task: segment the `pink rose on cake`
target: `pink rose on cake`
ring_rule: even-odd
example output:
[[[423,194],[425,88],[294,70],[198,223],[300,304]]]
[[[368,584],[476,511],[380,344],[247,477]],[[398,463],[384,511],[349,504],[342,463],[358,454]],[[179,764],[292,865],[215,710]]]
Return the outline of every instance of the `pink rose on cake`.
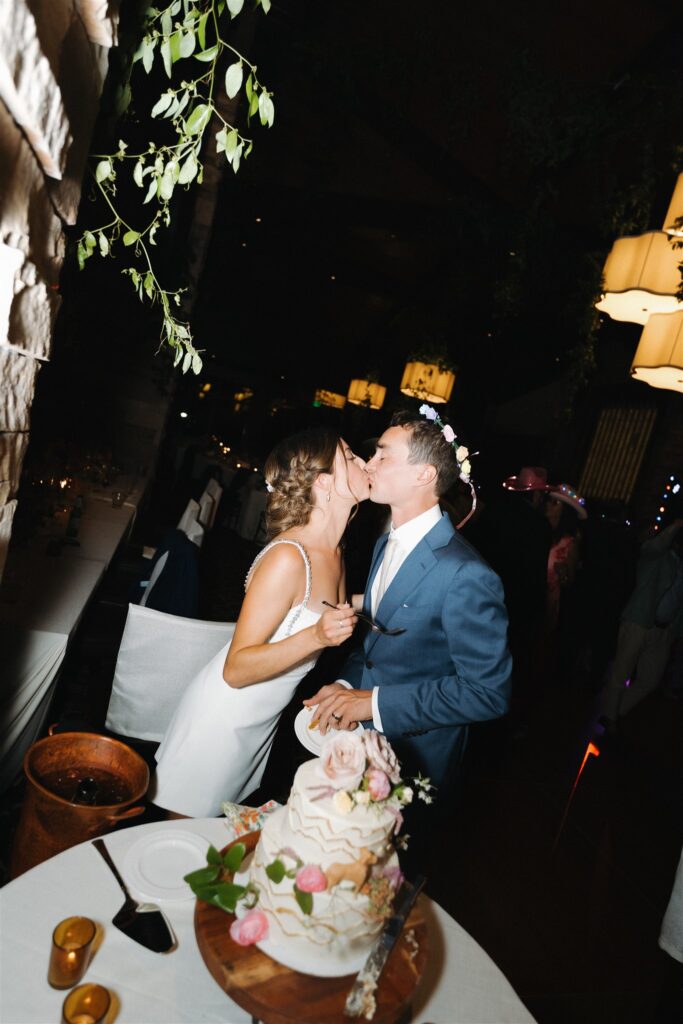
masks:
[[[236,918],[230,927],[229,932],[232,939],[238,944],[244,946],[250,945],[264,940],[268,937],[269,929],[268,919],[263,911],[257,909],[253,909],[240,919]]]
[[[354,790],[360,785],[366,765],[366,750],[362,739],[357,733],[337,732],[325,739],[320,760],[319,772],[328,780],[334,789]]]
[[[303,867],[297,872],[295,881],[297,888],[303,892],[315,893],[323,891],[327,889],[327,881],[326,877],[319,867],[311,864]]]
[[[387,774],[383,771],[373,767],[366,775],[368,782],[368,790],[373,800],[378,801],[384,800],[390,795],[391,789],[391,785]]]
[[[384,772],[388,777],[391,783],[395,785],[400,782],[400,767],[397,757],[388,741],[384,735],[374,730],[363,730],[361,738],[370,767]]]

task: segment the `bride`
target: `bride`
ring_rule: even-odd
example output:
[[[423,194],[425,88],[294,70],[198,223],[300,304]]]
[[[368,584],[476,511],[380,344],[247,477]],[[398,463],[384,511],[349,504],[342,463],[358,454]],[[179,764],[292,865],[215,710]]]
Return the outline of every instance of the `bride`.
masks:
[[[280,716],[304,675],[311,669],[324,646],[338,646],[351,635],[356,619],[346,600],[344,570],[340,542],[353,509],[369,495],[369,485],[363,462],[340,437],[326,429],[313,429],[281,441],[268,458],[264,472],[270,494],[266,514],[269,535],[274,538],[257,556],[246,577],[246,594],[231,641],[196,676],[183,695],[158,750],[155,786],[150,795],[155,804],[177,815],[196,817],[220,815],[223,801],[239,802],[259,785]],[[323,599],[337,606],[324,611]]]

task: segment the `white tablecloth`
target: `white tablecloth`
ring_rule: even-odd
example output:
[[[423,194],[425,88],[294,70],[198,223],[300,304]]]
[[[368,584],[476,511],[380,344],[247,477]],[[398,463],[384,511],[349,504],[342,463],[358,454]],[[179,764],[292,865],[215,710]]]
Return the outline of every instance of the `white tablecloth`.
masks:
[[[194,900],[161,904],[178,938],[179,948],[166,956],[148,951],[125,936],[109,922],[124,898],[103,860],[87,842],[38,865],[0,891],[0,1020],[5,1024],[46,1024],[59,1021],[64,993],[49,988],[46,978],[52,930],[58,921],[75,913],[91,917],[103,928],[104,937],[83,980],[103,984],[114,993],[119,1006],[115,1024],[250,1024],[251,1017],[228,998],[213,979],[199,954],[193,927]],[[430,966],[417,995],[413,1020],[419,1024],[535,1024],[499,969],[475,941],[437,905],[428,901],[431,951]],[[127,849],[153,831],[184,829],[219,847],[233,839],[224,819],[197,819],[144,825],[122,830],[107,836],[106,843],[116,863],[123,869]]]

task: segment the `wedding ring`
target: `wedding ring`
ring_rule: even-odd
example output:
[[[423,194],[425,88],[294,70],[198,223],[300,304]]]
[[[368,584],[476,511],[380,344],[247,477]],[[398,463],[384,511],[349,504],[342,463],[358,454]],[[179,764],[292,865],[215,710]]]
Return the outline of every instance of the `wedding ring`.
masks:
[[[342,717],[341,715],[338,715],[334,713],[332,713],[332,718],[336,721],[341,721]]]

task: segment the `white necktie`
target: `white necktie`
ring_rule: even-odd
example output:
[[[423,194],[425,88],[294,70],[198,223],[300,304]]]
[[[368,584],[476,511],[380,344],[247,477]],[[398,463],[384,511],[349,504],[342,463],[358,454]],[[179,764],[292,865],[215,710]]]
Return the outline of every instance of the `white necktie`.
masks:
[[[384,595],[400,566],[401,558],[401,548],[395,536],[390,534],[385,548],[383,560],[378,574],[379,578],[378,584],[375,595],[374,607],[374,611],[376,611]]]

